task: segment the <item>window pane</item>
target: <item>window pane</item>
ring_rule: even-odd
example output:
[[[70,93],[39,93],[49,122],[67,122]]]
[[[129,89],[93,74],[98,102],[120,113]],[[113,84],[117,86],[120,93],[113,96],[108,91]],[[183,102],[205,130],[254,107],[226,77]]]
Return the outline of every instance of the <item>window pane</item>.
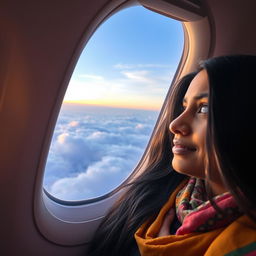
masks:
[[[89,41],[81,55],[73,74],[64,99],[53,136],[45,169],[44,186],[49,193],[62,200],[81,200],[94,198],[106,194],[121,184],[131,173],[143,154],[156,121],[160,109],[165,97],[181,56],[183,48],[183,32],[181,23],[150,11],[142,7],[131,7],[116,14],[102,24]]]

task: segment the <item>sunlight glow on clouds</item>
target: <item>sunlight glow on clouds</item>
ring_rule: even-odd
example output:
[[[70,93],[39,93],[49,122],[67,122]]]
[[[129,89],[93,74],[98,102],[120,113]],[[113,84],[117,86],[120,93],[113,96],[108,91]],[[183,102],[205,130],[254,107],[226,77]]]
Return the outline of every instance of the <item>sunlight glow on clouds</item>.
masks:
[[[85,74],[81,74],[75,79],[71,80],[63,102],[70,102],[84,104],[93,104],[120,107],[127,107],[158,110],[162,105],[163,99],[166,94],[171,81],[174,74],[165,72],[155,74],[154,70],[138,70],[131,69],[127,70],[121,70],[117,73],[115,78],[105,78],[99,75]]]

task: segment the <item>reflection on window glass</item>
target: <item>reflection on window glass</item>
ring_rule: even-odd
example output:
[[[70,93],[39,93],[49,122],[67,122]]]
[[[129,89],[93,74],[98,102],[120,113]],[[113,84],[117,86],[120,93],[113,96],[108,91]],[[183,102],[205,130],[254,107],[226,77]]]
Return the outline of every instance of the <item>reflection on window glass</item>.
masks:
[[[64,99],[53,136],[45,169],[44,188],[55,197],[64,200],[84,200],[101,196],[111,191],[122,183],[131,173],[143,154],[148,142],[158,115],[181,56],[183,48],[183,33],[181,23],[171,19],[152,12],[142,7],[133,7],[121,11],[102,24],[89,41],[81,55],[73,74]]]

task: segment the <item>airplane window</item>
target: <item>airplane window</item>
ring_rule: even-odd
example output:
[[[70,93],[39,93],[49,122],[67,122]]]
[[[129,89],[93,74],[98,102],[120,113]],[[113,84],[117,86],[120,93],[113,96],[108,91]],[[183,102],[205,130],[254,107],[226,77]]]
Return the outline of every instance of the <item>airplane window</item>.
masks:
[[[111,17],[99,27],[85,47],[76,66],[64,98],[53,136],[45,168],[44,187],[48,193],[61,200],[69,201],[90,199],[104,195],[119,186],[133,171],[145,150],[163,102],[182,54],[183,46],[183,30],[180,22],[150,11],[139,5],[122,10]]]

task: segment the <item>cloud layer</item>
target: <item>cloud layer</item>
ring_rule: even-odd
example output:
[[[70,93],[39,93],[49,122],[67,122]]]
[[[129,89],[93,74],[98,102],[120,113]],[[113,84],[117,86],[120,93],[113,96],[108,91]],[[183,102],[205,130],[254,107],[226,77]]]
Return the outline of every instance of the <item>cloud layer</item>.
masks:
[[[158,113],[151,111],[106,108],[87,106],[79,107],[66,104],[62,109],[55,129],[45,170],[44,186],[49,193],[58,198],[64,200],[79,200],[88,199],[103,195],[109,192],[118,186],[132,171],[138,162],[146,147]]]

